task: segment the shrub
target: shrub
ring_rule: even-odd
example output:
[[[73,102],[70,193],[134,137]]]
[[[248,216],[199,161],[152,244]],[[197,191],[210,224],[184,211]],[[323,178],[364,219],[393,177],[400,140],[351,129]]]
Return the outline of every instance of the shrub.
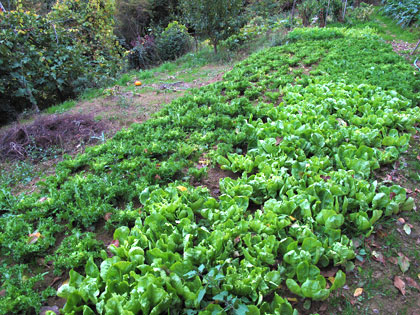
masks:
[[[417,0],[388,0],[386,1],[382,1],[384,5],[382,12],[391,17],[400,25],[404,27],[410,26],[414,24],[419,26],[420,20],[420,8]]]
[[[129,51],[128,57],[129,67],[139,69],[146,69],[157,64],[160,61],[156,45],[155,38],[149,35],[145,35],[144,37],[139,37],[134,41],[131,44],[133,48]]]
[[[183,55],[191,49],[192,45],[192,37],[188,33],[186,27],[176,21],[174,21],[168,25],[166,29],[157,37],[156,42],[158,52],[161,60],[165,61],[169,60],[173,60]]]
[[[115,0],[91,0],[87,1],[71,0],[60,0],[53,8],[48,17],[67,30],[71,34],[75,41],[79,42],[83,49],[83,54],[88,57],[90,72],[103,83],[105,77],[113,77],[120,69],[122,65],[122,49],[119,44],[116,37],[113,33],[114,29]]]
[[[88,84],[90,77],[86,67],[88,61],[81,46],[76,42],[61,28],[57,27],[46,18],[35,14],[18,10],[1,14],[0,23],[0,125],[16,118],[19,113],[27,109],[41,109],[74,96],[78,93]]]

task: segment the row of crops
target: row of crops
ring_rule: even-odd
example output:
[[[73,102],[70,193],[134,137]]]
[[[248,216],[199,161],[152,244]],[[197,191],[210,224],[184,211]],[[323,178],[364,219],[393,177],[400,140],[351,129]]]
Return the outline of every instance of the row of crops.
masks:
[[[333,291],[345,284],[345,267],[355,256],[350,239],[356,235],[373,233],[376,221],[404,210],[412,210],[414,203],[401,187],[381,184],[373,180],[373,170],[396,160],[407,148],[410,136],[419,120],[420,80],[414,70],[371,30],[321,29],[296,29],[288,35],[288,44],[257,53],[237,65],[219,82],[192,92],[168,105],[150,120],[120,132],[111,140],[57,166],[56,175],[40,183],[39,192],[14,197],[6,188],[0,190],[0,239],[3,270],[10,264],[14,266],[1,281],[5,294],[0,299],[0,313],[38,309],[50,292],[36,292],[36,281],[42,281],[42,275],[35,275],[34,258],[51,254],[58,238],[75,230],[88,231],[109,214],[115,231],[110,253],[95,247],[70,272],[70,281],[59,288],[58,295],[67,299],[64,313],[103,314],[180,314],[296,314],[286,297],[293,293],[302,299],[323,300]],[[239,174],[237,179],[225,178],[220,181],[220,198],[214,199],[205,187],[194,187],[183,181],[189,175],[199,178],[206,174],[203,155],[222,168]],[[341,266],[333,281],[327,280],[319,271],[332,265]],[[39,296],[36,306],[22,297]],[[32,238],[35,230],[43,237]],[[19,287],[25,281],[25,292]],[[36,276],[28,279],[28,272]]]

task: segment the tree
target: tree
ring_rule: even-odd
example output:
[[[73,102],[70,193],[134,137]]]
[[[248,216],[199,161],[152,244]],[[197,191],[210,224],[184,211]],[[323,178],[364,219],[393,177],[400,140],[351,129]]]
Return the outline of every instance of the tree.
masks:
[[[242,25],[242,21],[241,14],[244,7],[244,0],[215,0],[211,1],[205,0],[181,0],[181,10],[188,26],[194,29],[195,33],[202,38],[208,38],[213,46],[216,54],[219,41],[225,39],[239,30]]]

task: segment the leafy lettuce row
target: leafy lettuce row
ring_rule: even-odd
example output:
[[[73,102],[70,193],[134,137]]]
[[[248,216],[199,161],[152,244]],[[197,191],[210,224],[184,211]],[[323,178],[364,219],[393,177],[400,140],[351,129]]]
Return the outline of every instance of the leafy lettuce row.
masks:
[[[55,243],[57,234],[74,227],[86,230],[108,213],[113,217],[124,217],[126,224],[133,227],[140,201],[146,202],[145,189],[153,190],[185,177],[185,169],[194,167],[205,152],[211,157],[223,156],[228,162],[219,160],[225,167],[244,174],[238,182],[222,181],[222,190],[229,198],[250,200],[252,209],[262,204],[265,209],[275,209],[271,216],[256,220],[252,228],[263,233],[272,220],[294,241],[276,249],[277,235],[273,246],[265,247],[269,255],[255,254],[252,249],[238,252],[251,261],[272,262],[272,255],[284,256],[288,246],[298,239],[289,234],[289,226],[282,227],[287,217],[276,219],[280,212],[293,213],[293,225],[304,227],[311,220],[308,237],[323,243],[324,251],[317,260],[306,263],[291,257],[288,263],[284,262],[283,279],[295,280],[299,288],[288,281],[296,293],[308,296],[308,286],[317,288],[317,299],[327,296],[327,286],[313,269],[323,263],[343,263],[352,256],[351,245],[343,236],[355,233],[369,233],[378,218],[410,207],[399,187],[380,187],[370,181],[370,174],[379,164],[392,162],[406,146],[409,137],[405,132],[410,131],[418,116],[413,109],[419,102],[420,79],[406,63],[386,44],[373,36],[340,30],[295,30],[305,34],[301,40],[255,54],[237,65],[225,75],[224,81],[197,90],[171,103],[147,122],[119,132],[114,138],[58,165],[55,175],[40,183],[40,191],[29,195],[14,196],[5,188],[0,189],[0,206],[3,211],[0,220],[1,255],[11,264],[24,264],[47,253]],[[221,206],[206,207],[197,218],[205,217],[211,221],[226,214]],[[309,250],[300,238],[297,249],[292,244],[290,250],[303,258]],[[290,274],[299,263],[304,276],[309,269],[311,275],[306,285],[305,277]],[[42,236],[36,243],[28,242],[28,234],[38,231]],[[232,302],[237,295],[224,289],[223,299]],[[235,300],[234,305],[252,305],[253,301]],[[226,268],[212,263],[208,268],[218,268],[226,274]],[[288,304],[276,296],[277,306]],[[12,290],[6,292],[7,299],[14,299]],[[338,244],[333,251],[326,251],[334,242]],[[206,301],[212,300],[211,294],[206,292]],[[254,213],[247,208],[245,213],[254,217]],[[342,35],[327,35],[328,31]],[[291,199],[283,203],[284,195]],[[411,104],[400,95],[412,100]]]
[[[388,216],[413,207],[413,199],[406,199],[405,190],[397,186],[385,187],[369,181],[373,170],[380,164],[393,161],[409,145],[407,133],[420,118],[419,111],[410,107],[412,103],[393,93],[367,85],[349,86],[342,83],[332,83],[324,85],[289,86],[284,89],[286,105],[274,107],[267,113],[267,122],[260,119],[242,125],[248,142],[248,149],[245,155],[229,154],[227,158],[219,156],[218,161],[223,168],[242,173],[242,177],[236,180],[225,178],[219,183],[222,194],[218,202],[203,189],[185,190],[183,186],[143,191],[140,198],[145,205],[134,229],[123,227],[116,230],[114,235],[120,246],[110,246],[114,257],[104,259],[99,269],[91,260],[88,264],[85,278],[72,270],[70,283],[60,288],[59,295],[67,299],[65,310],[116,314],[124,309],[126,314],[147,313],[159,314],[171,305],[183,313],[200,314],[239,312],[246,314],[293,313],[287,301],[277,296],[271,303],[263,298],[277,292],[284,282],[290,291],[305,298],[324,301],[333,290],[345,285],[345,273],[339,270],[331,286],[320,273],[320,268],[332,265],[344,265],[355,256],[349,236],[360,233],[371,234],[375,222],[384,215]],[[253,205],[263,205],[255,211]]]

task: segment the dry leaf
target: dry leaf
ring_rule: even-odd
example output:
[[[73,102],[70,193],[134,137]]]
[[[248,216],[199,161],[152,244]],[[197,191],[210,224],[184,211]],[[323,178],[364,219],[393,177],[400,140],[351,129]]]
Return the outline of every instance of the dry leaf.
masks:
[[[4,289],[0,291],[0,296],[3,296],[3,298],[6,294],[6,290]]]
[[[405,297],[405,284],[403,280],[398,276],[395,276],[394,279],[394,285]]]
[[[360,296],[363,292],[363,288],[357,288],[354,293],[354,297],[356,297]]]
[[[109,221],[112,215],[113,214],[109,212],[105,214],[104,217],[105,221]]]
[[[177,186],[176,188],[182,192],[188,191],[187,190],[187,188],[183,186]]]
[[[395,265],[398,264],[398,261],[396,257],[390,257],[389,256],[388,261]]]
[[[43,197],[39,199],[38,202],[41,203],[45,202],[47,199],[47,197]]]
[[[381,238],[383,238],[387,236],[387,234],[383,229],[382,231],[381,229],[377,231],[377,235]]]
[[[286,297],[288,298],[286,299],[290,302],[297,302],[297,298]]]
[[[289,216],[289,217],[292,221],[296,221],[296,218],[292,217],[294,216]]]
[[[37,242],[38,240],[38,239],[43,237],[40,233],[36,231],[37,232],[35,232],[31,234],[29,234],[29,237],[27,243],[29,244],[33,244]]]
[[[326,278],[330,277],[334,277],[336,274],[338,270],[337,266],[330,269],[331,270],[326,271],[322,271],[320,272],[322,276],[326,277]]]
[[[278,146],[283,140],[283,138],[281,137],[276,137],[276,146]]]
[[[399,223],[404,224],[405,223],[405,219],[403,218],[398,218],[398,220],[397,220]]]
[[[420,291],[420,287],[416,282],[415,280],[409,277],[405,277],[406,283],[407,281],[408,286],[413,287]]]
[[[118,240],[113,240],[110,244],[110,245],[114,245],[115,247],[119,247],[119,240],[117,239]]]
[[[207,159],[202,159],[204,160],[199,160],[199,163],[205,165],[207,165],[211,162]]]
[[[156,174],[155,177],[156,180],[160,180],[161,179],[160,175]]]
[[[320,306],[319,311],[324,312],[328,309],[328,304],[326,303],[324,303]]]
[[[332,283],[330,284],[334,284],[335,278],[336,277],[331,277],[333,276],[329,277],[328,276],[328,280]]]
[[[382,253],[374,251],[372,253],[373,259],[377,261],[383,263],[381,264],[386,265],[385,259]]]
[[[394,192],[390,192],[390,199],[392,200],[396,195],[396,193]]]

